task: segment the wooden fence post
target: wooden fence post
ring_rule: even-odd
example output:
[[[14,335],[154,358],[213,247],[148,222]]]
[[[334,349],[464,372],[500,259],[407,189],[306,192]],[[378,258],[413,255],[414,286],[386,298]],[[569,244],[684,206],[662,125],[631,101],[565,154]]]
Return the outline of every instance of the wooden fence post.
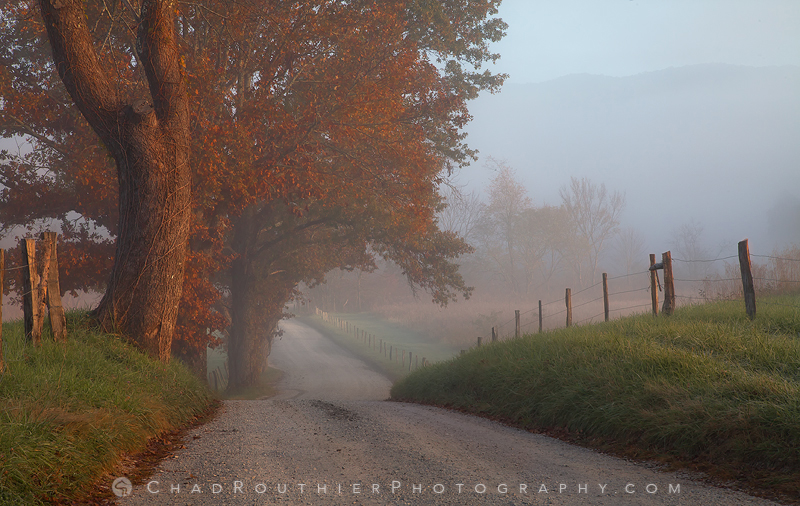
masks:
[[[672,315],[675,309],[676,300],[674,285],[674,281],[671,257],[671,252],[669,251],[662,254],[662,258],[664,273],[664,301],[662,309],[663,313],[668,316]]]
[[[746,239],[738,243],[738,252],[743,289],[746,313],[751,320],[755,318],[756,314],[756,302],[755,297],[754,282],[751,269],[751,264],[749,250],[749,241]]]
[[[66,324],[65,315],[60,292],[60,285],[57,255],[57,233],[53,232],[43,232],[41,237],[45,242],[49,244],[50,252],[50,260],[49,275],[47,279],[47,305],[49,313],[51,327],[55,341],[66,341]]]
[[[20,243],[20,247],[22,258],[23,275],[22,292],[25,341],[33,341],[33,345],[38,345],[40,337],[33,334],[35,324],[38,320],[38,316],[34,313],[38,308],[38,302],[37,298],[38,292],[37,288],[37,283],[35,251],[35,241],[32,239],[23,239]]]
[[[521,334],[520,317],[520,310],[515,310],[515,338],[519,338]]]
[[[37,275],[38,280],[36,289],[37,293],[38,305],[35,314],[38,315],[38,320],[34,320],[33,333],[40,344],[43,330],[46,305],[48,294],[48,285],[50,265],[51,248],[49,243],[45,242],[42,245],[42,270],[41,275]]]
[[[479,336],[477,338],[477,347],[480,347],[482,343],[482,338],[483,337]]]
[[[571,288],[566,288],[565,300],[566,308],[566,327],[571,327],[572,323],[572,309],[571,292]]]
[[[539,318],[539,333],[541,333],[543,328],[543,317],[542,304],[542,300],[538,300]]]
[[[498,338],[497,333],[494,326],[493,328],[492,326],[492,336],[491,338],[492,342],[496,342]]]
[[[652,311],[654,315],[658,315],[659,310],[658,303],[658,291],[659,287],[657,270],[654,267],[656,263],[655,260],[655,254],[649,254],[650,262],[650,289],[651,295]]]
[[[5,258],[5,253],[3,249],[0,249],[0,374],[4,373],[5,367],[3,356],[2,322],[2,308],[3,298],[4,280]]]
[[[604,311],[605,321],[608,322],[609,320],[609,303],[608,280],[608,275],[604,272],[602,275],[603,301],[604,299]]]

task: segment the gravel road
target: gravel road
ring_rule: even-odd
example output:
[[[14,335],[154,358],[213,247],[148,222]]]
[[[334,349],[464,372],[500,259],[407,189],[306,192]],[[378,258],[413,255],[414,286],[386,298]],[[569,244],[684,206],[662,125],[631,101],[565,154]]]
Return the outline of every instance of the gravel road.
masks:
[[[201,505],[321,504],[408,504],[675,505],[757,505],[776,504],[739,493],[703,485],[681,474],[663,472],[482,419],[437,408],[387,401],[390,380],[367,368],[362,362],[311,328],[290,320],[282,324],[286,334],[274,346],[271,363],[285,372],[278,397],[256,401],[226,401],[220,414],[212,421],[188,434],[183,448],[162,463],[150,479],[133,487],[132,495],[117,500],[123,506],[172,504]]]

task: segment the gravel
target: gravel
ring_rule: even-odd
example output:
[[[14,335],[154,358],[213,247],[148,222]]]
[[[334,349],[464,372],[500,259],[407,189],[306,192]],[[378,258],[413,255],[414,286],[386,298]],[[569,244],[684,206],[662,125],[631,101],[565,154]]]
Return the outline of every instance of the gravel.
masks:
[[[654,467],[623,460],[476,417],[432,407],[386,401],[391,382],[317,332],[297,322],[285,322],[283,338],[275,343],[270,362],[286,373],[275,398],[253,401],[227,401],[217,418],[187,434],[185,447],[163,461],[151,478],[134,485],[132,494],[117,501],[124,506],[174,504],[198,505],[325,504],[413,504],[694,505],[763,505],[775,503],[733,491],[707,486],[687,474],[662,472]]]

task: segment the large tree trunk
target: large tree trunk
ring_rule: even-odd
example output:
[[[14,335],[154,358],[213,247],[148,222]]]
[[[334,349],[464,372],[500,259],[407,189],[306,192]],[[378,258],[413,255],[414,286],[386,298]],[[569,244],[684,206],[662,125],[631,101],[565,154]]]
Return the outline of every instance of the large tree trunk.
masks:
[[[229,391],[257,385],[266,366],[272,339],[278,320],[266,303],[265,290],[265,282],[256,261],[256,244],[258,237],[259,223],[257,206],[249,206],[235,223],[232,245],[237,254],[231,265],[231,324],[228,341]]]
[[[168,361],[181,293],[190,215],[191,181],[189,164],[189,133],[188,98],[174,31],[174,1],[142,0],[136,52],[147,78],[150,97],[129,101],[124,100],[116,82],[108,78],[95,51],[82,0],[39,0],[52,49],[55,65],[73,101],[109,150],[117,164],[120,208],[115,261],[107,289],[94,315],[105,329],[126,334],[152,356]]]
[[[232,321],[228,344],[229,382],[228,390],[232,391],[247,387],[258,385],[262,374],[267,366],[267,359],[277,324],[277,319],[269,314],[269,310],[260,303],[259,289],[253,279],[244,279],[234,273],[232,285]]]

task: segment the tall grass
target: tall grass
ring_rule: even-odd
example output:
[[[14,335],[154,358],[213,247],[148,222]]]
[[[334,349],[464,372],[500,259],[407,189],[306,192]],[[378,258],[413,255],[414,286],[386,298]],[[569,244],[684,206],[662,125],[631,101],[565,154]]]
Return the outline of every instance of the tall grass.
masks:
[[[722,302],[681,308],[671,317],[635,316],[604,323],[548,332],[478,348],[459,358],[418,371],[394,385],[391,397],[448,406],[501,419],[531,429],[563,429],[584,439],[623,453],[667,457],[673,461],[707,465],[720,474],[800,496],[800,310],[776,304],[800,305],[796,298],[770,299],[760,306],[757,320],[748,321],[740,302]]]
[[[150,359],[117,337],[92,331],[85,327],[83,313],[69,313],[68,318],[69,339],[65,344],[44,340],[40,348],[24,343],[21,321],[3,325],[3,332],[6,371],[0,378],[0,504],[36,504],[45,501],[75,502],[93,489],[111,484],[97,482],[104,474],[114,472],[123,455],[143,450],[149,438],[180,426],[208,408],[213,399],[206,387],[176,360],[166,365]]]

